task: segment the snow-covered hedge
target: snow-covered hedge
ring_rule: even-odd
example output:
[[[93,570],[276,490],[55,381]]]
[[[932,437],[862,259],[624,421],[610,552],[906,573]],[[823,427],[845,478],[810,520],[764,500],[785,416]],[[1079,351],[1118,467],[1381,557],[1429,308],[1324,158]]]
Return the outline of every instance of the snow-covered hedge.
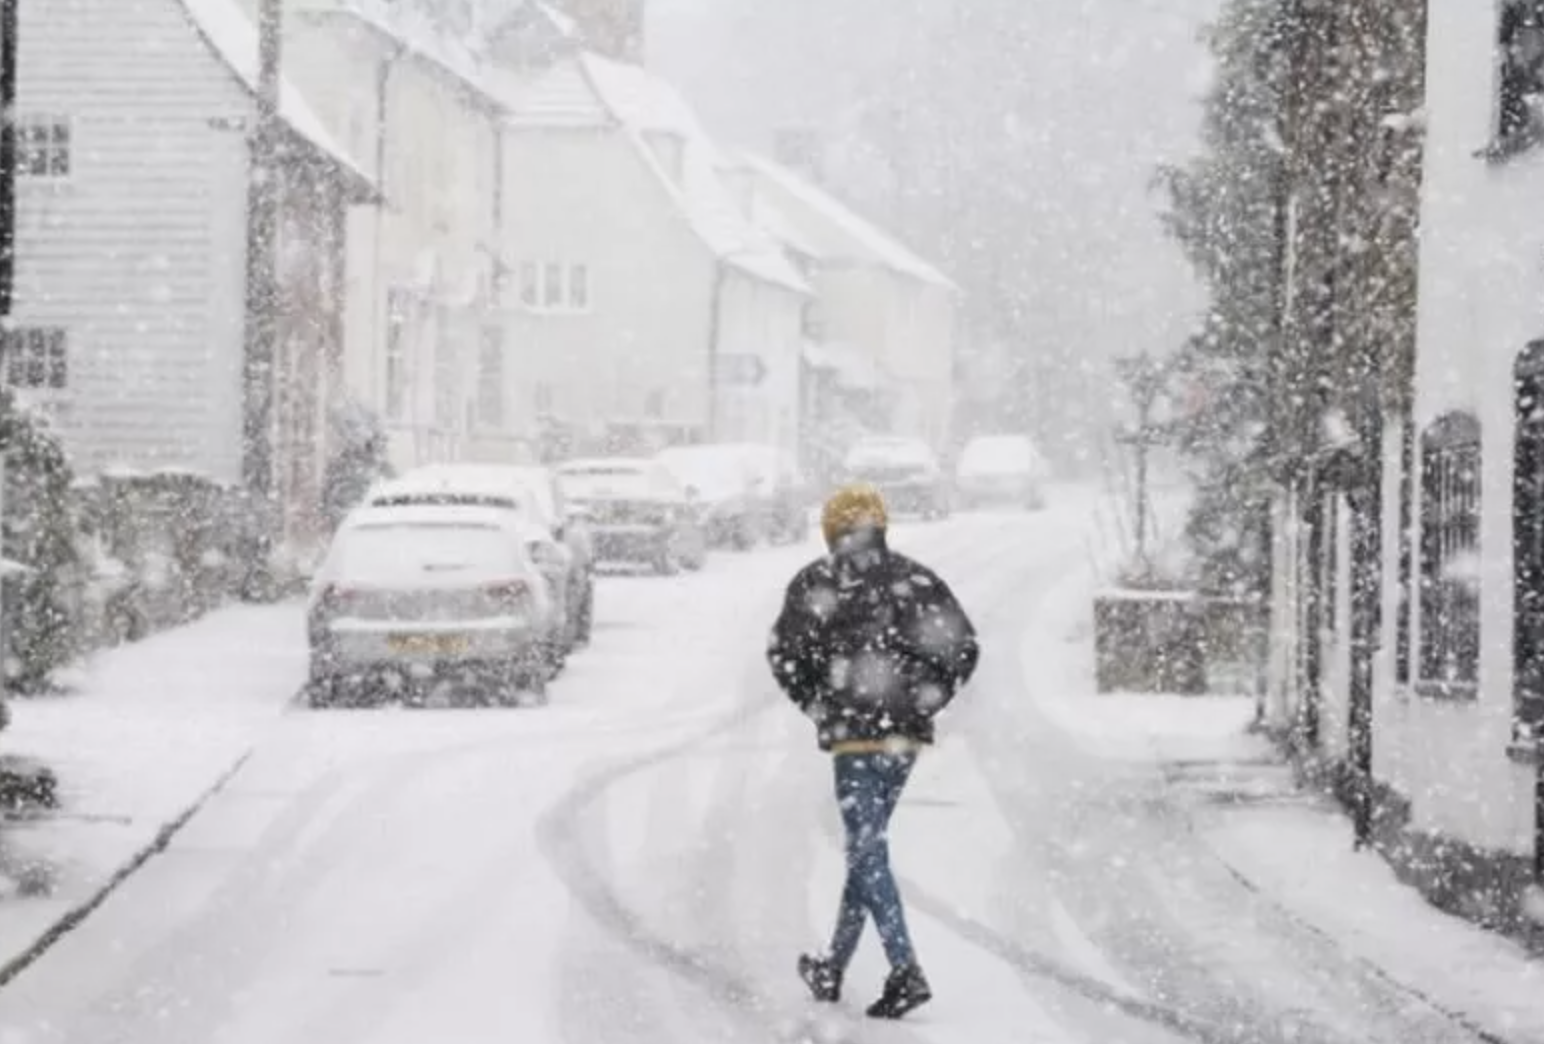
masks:
[[[232,598],[236,584],[235,492],[194,473],[169,469],[146,474],[119,469],[79,489],[79,537],[89,569],[81,605],[91,646],[135,639],[196,618]]]
[[[71,610],[70,582],[79,565],[71,507],[72,472],[61,442],[44,419],[23,407],[8,390],[0,389],[0,450],[5,456],[3,538],[0,548],[5,560],[17,567],[4,570],[3,593],[7,654],[3,677],[7,688],[30,689],[43,685],[51,671],[71,659],[76,647],[76,619]]]

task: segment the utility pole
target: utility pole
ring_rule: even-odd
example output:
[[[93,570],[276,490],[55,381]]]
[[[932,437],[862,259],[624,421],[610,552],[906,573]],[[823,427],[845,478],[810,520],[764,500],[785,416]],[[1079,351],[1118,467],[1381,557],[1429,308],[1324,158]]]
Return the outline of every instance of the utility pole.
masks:
[[[8,320],[13,310],[16,226],[15,185],[18,160],[15,119],[17,99],[18,64],[19,0],[0,0],[0,320]]]
[[[255,125],[250,136],[245,332],[243,359],[243,419],[242,478],[247,500],[250,544],[244,555],[243,598],[261,600],[271,588],[271,552],[277,521],[273,493],[273,403],[280,295],[276,266],[276,247],[280,194],[282,129],[279,121],[282,32],[282,0],[261,0],[258,17],[259,54]]]
[[[9,329],[14,299],[16,247],[16,181],[18,162],[15,116],[17,101],[18,67],[19,0],[0,0],[0,332]],[[9,628],[0,598],[0,660],[9,656]],[[3,495],[8,445],[0,444],[0,519],[4,518],[5,508]],[[3,553],[0,553],[0,588],[4,585]],[[8,363],[0,349],[0,368]],[[8,398],[2,408],[11,408]],[[0,708],[0,720],[5,717]]]

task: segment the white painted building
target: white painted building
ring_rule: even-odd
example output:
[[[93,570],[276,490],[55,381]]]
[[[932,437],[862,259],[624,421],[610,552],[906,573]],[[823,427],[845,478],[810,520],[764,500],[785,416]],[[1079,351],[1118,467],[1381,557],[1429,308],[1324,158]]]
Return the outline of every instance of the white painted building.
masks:
[[[1544,225],[1531,219],[1544,188],[1544,57],[1529,65],[1505,45],[1513,30],[1505,11],[1544,13],[1540,0],[1477,5],[1460,0],[1430,0],[1416,373],[1412,431],[1393,424],[1385,447],[1382,634],[1374,671],[1373,775],[1408,804],[1410,832],[1523,861],[1533,852],[1544,821],[1534,790],[1544,705],[1544,237]],[[1302,710],[1302,654],[1317,651],[1322,678],[1319,739],[1327,755],[1348,751],[1349,511],[1340,497],[1330,520],[1319,567],[1331,578],[1327,620],[1318,636],[1306,635],[1298,615],[1306,538],[1294,523],[1296,505],[1279,505],[1274,636],[1268,718],[1283,726]]]
[[[1376,697],[1375,775],[1411,800],[1414,825],[1486,849],[1523,853],[1533,847],[1533,769],[1518,762],[1513,725],[1525,690],[1544,695],[1544,617],[1517,615],[1515,596],[1532,588],[1534,604],[1544,608],[1544,561],[1538,560],[1544,458],[1536,454],[1520,472],[1519,437],[1537,431],[1539,405],[1518,402],[1513,377],[1520,365],[1544,368],[1544,350],[1531,349],[1544,335],[1544,227],[1527,219],[1544,189],[1544,126],[1536,112],[1544,97],[1544,63],[1525,68],[1504,59],[1502,11],[1544,5],[1433,0],[1429,8],[1426,151],[1421,220],[1420,290],[1413,482],[1413,568],[1408,583],[1399,584],[1398,483],[1389,481],[1387,516],[1394,525],[1389,551],[1385,647],[1390,653]],[[1408,655],[1403,656],[1398,631],[1402,604],[1410,609]],[[1401,455],[1397,443],[1390,446],[1388,472],[1397,477]],[[1529,480],[1526,503],[1514,500],[1515,479]],[[1514,541],[1534,545],[1523,561],[1514,555]],[[1520,652],[1532,669],[1513,669]],[[1535,423],[1520,428],[1517,418],[1532,414]]]
[[[410,6],[369,0],[295,0],[286,24],[285,66],[314,100],[329,126],[379,176],[385,204],[352,214],[348,333],[345,371],[351,394],[382,417],[390,437],[393,462],[401,469],[423,463],[513,455],[515,412],[503,393],[509,350],[495,295],[498,276],[497,237],[499,194],[498,110],[478,63],[461,41],[450,37]]]
[[[89,474],[110,466],[193,469],[225,483],[239,481],[242,456],[242,368],[245,316],[248,132],[255,118],[256,33],[239,8],[227,0],[51,0],[23,5],[20,15],[17,125],[19,152],[16,304],[4,342],[4,378],[53,416],[79,471]],[[370,181],[293,86],[285,84],[281,113],[288,151],[279,247],[285,311],[277,357],[276,485],[292,525],[314,503],[325,449],[325,411],[338,383],[345,207],[371,199]]]
[[[747,202],[751,193],[765,198],[768,213],[793,237],[790,245],[806,256],[816,296],[807,327],[816,346],[810,361],[837,369],[856,384],[877,384],[881,399],[878,422],[892,433],[923,437],[941,452],[949,448],[954,397],[956,315],[961,289],[936,267],[809,180],[784,167],[752,154],[737,157],[729,175],[736,183],[745,182],[739,194]]]
[[[720,156],[679,94],[643,69],[568,49],[531,68],[510,58],[531,53],[522,41],[496,40],[494,52],[508,61],[500,94],[508,109],[503,131],[503,254],[510,267],[508,338],[517,359],[507,377],[512,408],[534,434],[547,422],[566,426],[581,438],[753,440],[797,447],[801,329],[809,287],[779,245],[742,214],[719,176]]]

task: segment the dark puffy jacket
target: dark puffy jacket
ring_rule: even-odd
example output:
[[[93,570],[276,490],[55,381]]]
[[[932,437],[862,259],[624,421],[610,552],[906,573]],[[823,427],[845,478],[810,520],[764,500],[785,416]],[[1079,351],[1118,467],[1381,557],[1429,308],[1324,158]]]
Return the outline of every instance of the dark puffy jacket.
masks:
[[[789,585],[785,602],[769,641],[768,657],[774,676],[790,699],[817,724],[820,747],[826,750],[843,741],[872,741],[899,738],[927,744],[933,742],[933,720],[973,675],[980,654],[974,627],[946,584],[930,569],[880,544],[866,565],[848,556],[823,557],[802,570]]]

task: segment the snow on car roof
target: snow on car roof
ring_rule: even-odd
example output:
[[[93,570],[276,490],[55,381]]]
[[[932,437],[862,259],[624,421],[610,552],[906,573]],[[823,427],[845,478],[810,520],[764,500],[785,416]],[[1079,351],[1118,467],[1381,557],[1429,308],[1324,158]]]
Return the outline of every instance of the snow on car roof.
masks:
[[[507,508],[464,504],[409,504],[377,505],[371,504],[357,509],[349,514],[340,528],[340,532],[353,529],[394,525],[456,525],[500,529],[513,533],[521,532],[526,528]]]

